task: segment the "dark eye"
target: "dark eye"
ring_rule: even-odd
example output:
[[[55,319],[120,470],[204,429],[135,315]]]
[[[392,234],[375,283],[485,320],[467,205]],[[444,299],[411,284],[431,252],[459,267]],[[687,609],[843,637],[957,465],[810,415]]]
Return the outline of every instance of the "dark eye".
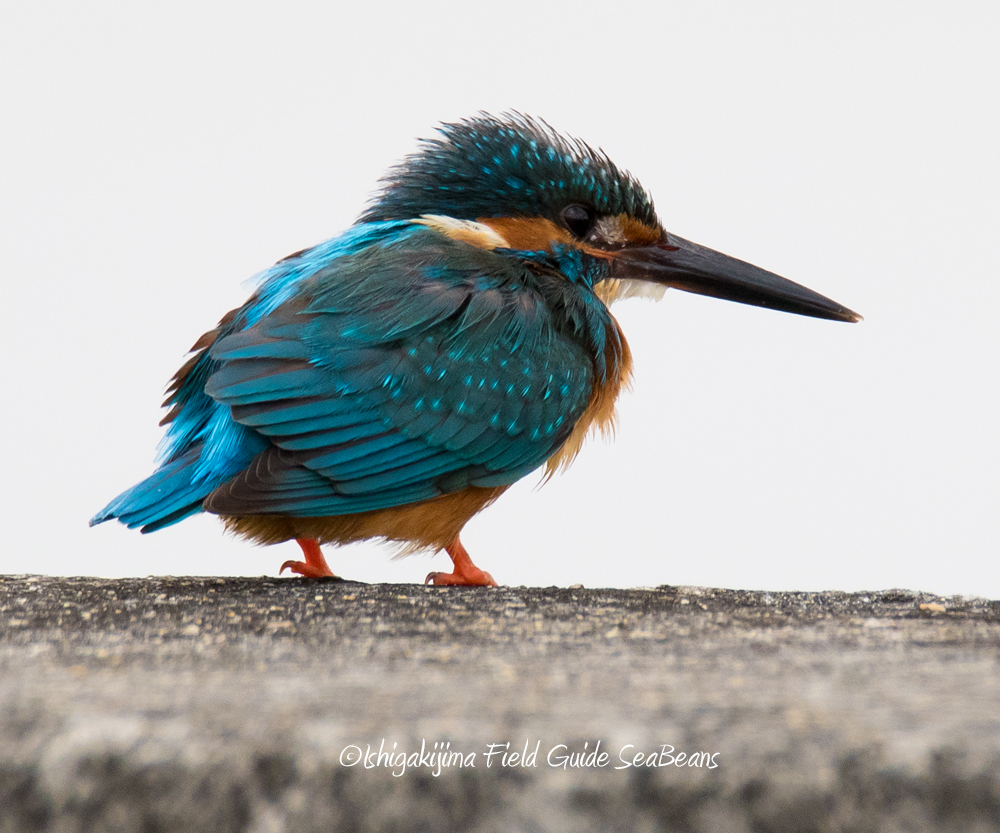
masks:
[[[562,212],[561,218],[568,229],[577,239],[581,239],[585,238],[593,226],[595,218],[594,212],[590,209],[578,204],[573,204],[566,207]]]

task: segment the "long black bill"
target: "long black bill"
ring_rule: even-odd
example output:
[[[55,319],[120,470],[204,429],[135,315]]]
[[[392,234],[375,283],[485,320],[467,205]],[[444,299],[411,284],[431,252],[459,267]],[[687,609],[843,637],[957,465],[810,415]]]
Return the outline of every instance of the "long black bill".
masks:
[[[698,294],[807,316],[854,323],[863,319],[859,314],[803,286],[750,264],[668,233],[664,240],[652,246],[622,250],[614,260],[613,278],[646,280]]]

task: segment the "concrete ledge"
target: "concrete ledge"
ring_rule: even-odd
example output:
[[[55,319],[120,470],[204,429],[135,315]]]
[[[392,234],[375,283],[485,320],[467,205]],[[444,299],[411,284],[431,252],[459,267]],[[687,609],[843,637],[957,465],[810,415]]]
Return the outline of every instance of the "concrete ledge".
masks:
[[[150,578],[125,580],[0,576],[0,831],[618,831],[1000,830],[1000,603],[900,591],[864,594],[743,592],[675,587],[641,590],[529,588],[457,589],[293,579]],[[508,744],[528,761],[486,757],[491,744]],[[434,743],[468,764],[435,767]],[[596,753],[588,767],[559,767],[572,753]],[[370,769],[354,760],[371,748]]]

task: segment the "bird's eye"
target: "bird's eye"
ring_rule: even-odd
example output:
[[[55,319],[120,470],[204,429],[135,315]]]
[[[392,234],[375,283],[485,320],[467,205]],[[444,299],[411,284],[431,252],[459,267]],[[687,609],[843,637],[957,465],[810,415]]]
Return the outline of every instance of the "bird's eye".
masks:
[[[577,204],[573,204],[566,207],[562,212],[561,218],[568,229],[577,239],[581,239],[585,238],[593,226],[595,218],[594,212],[590,209],[584,206]]]

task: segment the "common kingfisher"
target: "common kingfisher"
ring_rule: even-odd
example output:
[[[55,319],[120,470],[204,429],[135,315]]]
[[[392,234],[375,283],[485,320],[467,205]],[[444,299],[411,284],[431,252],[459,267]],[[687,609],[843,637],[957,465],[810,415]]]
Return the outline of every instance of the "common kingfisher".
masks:
[[[545,122],[521,115],[483,115],[442,127],[383,178],[381,190],[353,226],[336,238],[288,256],[263,273],[254,295],[197,340],[169,386],[156,472],[120,495],[91,520],[92,525],[114,518],[147,534],[204,511],[220,515],[229,531],[263,545],[297,539],[306,559],[281,566],[305,577],[333,576],[319,545],[378,539],[404,544],[406,550],[447,550],[454,571],[429,573],[427,584],[496,586],[492,577],[473,564],[459,537],[466,523],[517,481],[543,466],[547,477],[571,464],[587,435],[613,429],[616,398],[630,380],[632,361],[628,342],[608,306],[630,295],[661,296],[667,287],[808,316],[855,323],[861,316],[803,286],[665,231],[644,188],[599,150],[556,133]]]

